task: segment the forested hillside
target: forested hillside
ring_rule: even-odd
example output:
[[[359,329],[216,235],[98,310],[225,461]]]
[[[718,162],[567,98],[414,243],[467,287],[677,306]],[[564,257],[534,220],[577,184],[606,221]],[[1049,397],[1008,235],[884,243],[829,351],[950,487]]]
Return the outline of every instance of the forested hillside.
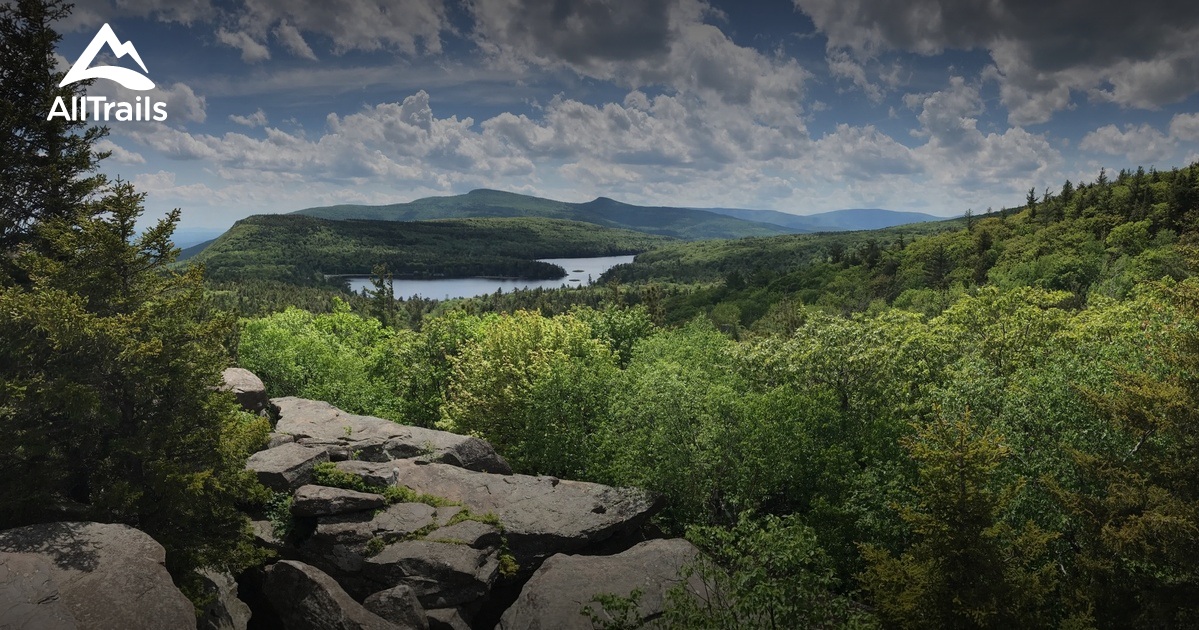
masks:
[[[356,313],[344,302],[322,316],[295,309],[244,322],[238,361],[261,373],[276,393],[329,399],[344,408],[485,437],[520,471],[649,488],[664,494],[669,504],[657,526],[695,540],[717,564],[694,568],[728,595],[719,604],[697,608],[680,599],[664,619],[670,627],[1146,627],[1188,627],[1199,622],[1199,558],[1193,533],[1199,525],[1194,449],[1199,447],[1199,287],[1194,278],[1199,165],[1170,172],[1128,172],[1029,199],[1025,207],[948,222],[870,233],[668,245],[643,256],[603,287],[571,292],[540,291],[482,298],[439,307],[410,326],[385,326],[387,305],[371,299]],[[759,300],[766,308],[747,326],[738,312]]]
[[[376,265],[386,265],[395,276],[407,278],[490,276],[534,278],[558,278],[566,274],[560,267],[535,261],[539,258],[604,256],[637,253],[666,242],[665,238],[626,230],[610,229],[582,223],[550,219],[516,218],[466,219],[416,222],[346,220],[335,221],[297,215],[258,215],[242,220],[191,260],[204,265],[210,280],[282,281],[302,285],[322,284],[324,275],[369,275]]]
[[[584,203],[571,203],[493,190],[480,189],[461,195],[419,199],[412,202],[379,206],[345,205],[305,209],[294,213],[330,219],[361,219],[399,221],[415,221],[437,219],[490,217],[541,217],[584,222],[611,228],[628,229],[645,233],[687,240],[771,235],[791,233],[798,230],[774,224],[732,217],[704,210],[669,207],[646,207],[627,204],[603,197]]]

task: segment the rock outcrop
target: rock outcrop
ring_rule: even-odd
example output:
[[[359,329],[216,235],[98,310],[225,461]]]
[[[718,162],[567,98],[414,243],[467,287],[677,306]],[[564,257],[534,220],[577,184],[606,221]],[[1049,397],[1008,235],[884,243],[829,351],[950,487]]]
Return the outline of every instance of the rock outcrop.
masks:
[[[316,568],[301,562],[284,560],[268,567],[262,588],[264,594],[287,630],[396,630],[398,626],[371,612],[348,595],[336,581]]]
[[[385,506],[385,501],[382,495],[316,485],[305,485],[296,490],[291,508],[292,515],[302,517],[328,516],[375,509]]]
[[[134,630],[153,630],[197,627],[193,605],[177,588],[165,568],[165,549],[144,533],[124,525],[77,522],[55,522],[28,526],[0,532],[0,627],[47,630],[119,628]]]
[[[406,630],[428,630],[428,623],[426,613],[418,600],[414,591],[406,585],[401,585],[369,595],[363,603],[368,610]]]
[[[243,368],[227,368],[222,375],[223,379],[222,390],[232,392],[240,405],[247,411],[258,414],[266,411],[270,404],[264,384],[255,374]]]
[[[510,474],[511,468],[488,443],[477,438],[417,427],[402,425],[383,419],[346,413],[327,403],[291,397],[272,399],[271,403],[277,409],[278,417],[275,433],[293,436],[297,444],[324,449],[334,461],[352,459],[377,462],[417,458],[443,463],[475,471]]]
[[[686,540],[652,540],[641,543],[622,553],[610,556],[576,556],[561,554],[550,557],[524,586],[518,599],[503,615],[499,630],[592,630],[593,624],[582,608],[589,607],[596,613],[602,614],[602,608],[591,599],[599,595],[630,596],[634,590],[640,591],[638,613],[642,620],[651,620],[663,614],[667,592],[679,582],[680,569],[698,557],[698,550]],[[704,593],[704,583],[694,576],[686,586],[695,594]]]
[[[616,536],[636,531],[661,507],[660,500],[644,491],[545,477],[480,473],[442,464],[401,461],[382,463],[346,461],[336,463],[339,469],[360,476],[369,483],[382,486],[399,484],[420,492],[460,503],[476,514],[493,513],[503,525],[509,546],[521,566],[534,566],[553,554],[576,552]]]
[[[275,447],[255,453],[247,460],[247,469],[255,472],[261,484],[275,491],[292,491],[310,481],[315,464],[330,460],[327,453],[324,449],[306,447],[295,443],[285,443]]]
[[[201,613],[197,622],[198,630],[246,630],[252,614],[249,606],[238,598],[238,585],[231,575],[210,570],[200,571],[202,587],[210,600]]]

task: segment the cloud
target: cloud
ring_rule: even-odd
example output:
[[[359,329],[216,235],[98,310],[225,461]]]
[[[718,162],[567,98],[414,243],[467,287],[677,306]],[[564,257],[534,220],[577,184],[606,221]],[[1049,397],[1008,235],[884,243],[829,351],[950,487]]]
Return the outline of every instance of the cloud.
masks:
[[[864,60],[889,49],[932,55],[951,49],[987,49],[995,66],[991,75],[1000,82],[1002,99],[1012,124],[1024,125],[1044,122],[1071,105],[1074,91],[1127,107],[1155,108],[1181,100],[1199,90],[1199,14],[1184,3],[1154,2],[1131,6],[1121,0],[1098,0],[1084,6],[1065,1],[1029,2],[1014,0],[916,0],[912,2],[877,2],[870,0],[792,0],[827,37],[830,50],[845,48]]]
[[[128,150],[109,139],[105,138],[97,142],[93,146],[93,151],[98,152],[111,152],[109,159],[117,163],[130,165],[147,163],[145,159],[141,154]]]
[[[1125,156],[1131,162],[1156,162],[1173,154],[1175,149],[1172,140],[1158,130],[1146,124],[1137,126],[1127,125],[1122,129],[1110,124],[1087,133],[1079,143],[1079,148],[1086,151]]]
[[[1169,133],[1171,137],[1181,141],[1185,141],[1192,142],[1199,141],[1199,113],[1182,113],[1174,116],[1171,121],[1169,128]]]
[[[697,0],[647,0],[643,2],[610,2],[594,0],[567,3],[553,0],[476,0],[468,5],[475,22],[472,38],[497,67],[567,68],[580,76],[614,82],[631,90],[660,85],[675,94],[694,95],[709,102],[742,106],[751,116],[778,124],[802,125],[798,117],[805,81],[812,76],[793,59],[769,54],[736,44],[719,28],[708,22],[723,17],[708,4]]]
[[[261,107],[252,114],[248,116],[233,115],[229,115],[229,120],[237,124],[249,127],[263,127],[268,123],[267,118]]]
[[[315,54],[296,27],[286,21],[282,21],[274,31],[275,36],[296,56],[315,61],[317,58]]]
[[[239,31],[235,32],[222,28],[217,31],[216,36],[217,40],[224,44],[237,49],[241,51],[242,60],[248,63],[253,63],[270,59],[270,51],[266,46],[256,40],[248,33]]]

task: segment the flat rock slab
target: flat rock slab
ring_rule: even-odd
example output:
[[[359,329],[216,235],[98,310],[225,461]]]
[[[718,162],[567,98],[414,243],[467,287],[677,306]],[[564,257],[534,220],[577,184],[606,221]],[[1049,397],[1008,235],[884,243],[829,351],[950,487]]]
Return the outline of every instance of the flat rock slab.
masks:
[[[410,587],[424,608],[443,608],[477,601],[488,594],[499,570],[498,549],[478,550],[465,545],[440,543],[423,540],[410,540],[389,545],[378,554],[366,560],[362,572],[365,578],[381,585],[405,585]]]
[[[247,411],[254,413],[260,413],[266,410],[269,404],[269,400],[263,383],[260,378],[250,371],[243,368],[228,368],[222,373],[223,381],[222,390],[232,392],[240,405]]]
[[[301,517],[309,517],[324,516],[373,510],[385,506],[385,499],[380,495],[339,488],[315,485],[305,485],[296,490],[291,507],[292,514]]]
[[[259,482],[275,491],[290,492],[311,481],[313,469],[317,463],[329,461],[328,455],[323,449],[311,448],[295,443],[286,443],[276,447],[254,453],[247,461],[246,468],[255,472]]]
[[[396,630],[398,626],[372,613],[348,595],[335,580],[314,567],[297,561],[280,561],[267,568],[262,591],[287,630]]]
[[[449,542],[466,545],[476,549],[482,549],[492,547],[498,547],[502,541],[501,533],[494,525],[472,520],[464,520],[457,523],[436,529],[426,536],[427,540],[435,542]]]
[[[271,399],[280,416],[274,432],[294,436],[297,443],[324,449],[333,460],[355,459],[378,462],[416,458],[452,465],[470,470],[503,474],[511,474],[511,467],[488,443],[478,438],[418,427],[403,425],[384,419],[347,413],[325,402],[292,397]]]
[[[627,597],[637,588],[641,591],[638,613],[641,619],[649,620],[662,614],[668,591],[680,582],[680,569],[699,556],[699,551],[685,539],[645,541],[617,555],[601,556],[556,555],[545,561],[523,588],[516,602],[504,612],[497,630],[593,630],[593,622],[581,612],[585,606],[600,613],[600,606],[590,601],[597,595],[606,594]],[[705,593],[702,581],[693,575],[687,586],[695,593]]]
[[[378,512],[363,512],[318,518],[315,532],[298,548],[302,558],[340,578],[361,571],[366,557],[368,544],[374,539],[399,539],[436,526],[436,516],[438,509],[422,503],[401,503],[392,505]]]
[[[196,628],[196,618],[191,602],[176,587],[166,569],[164,548],[143,532],[124,525],[75,522],[56,522],[0,531],[0,626],[17,628],[58,629],[98,629],[159,630],[165,628]]]
[[[337,463],[338,469],[360,475],[368,483],[379,485],[398,483],[420,492],[462,503],[475,514],[495,513],[505,530],[509,546],[523,570],[540,564],[541,560],[557,553],[580,551],[596,543],[637,529],[662,506],[661,499],[641,490],[612,487],[594,483],[559,480],[555,478],[481,473],[446,465],[405,461],[381,463],[346,461]]]

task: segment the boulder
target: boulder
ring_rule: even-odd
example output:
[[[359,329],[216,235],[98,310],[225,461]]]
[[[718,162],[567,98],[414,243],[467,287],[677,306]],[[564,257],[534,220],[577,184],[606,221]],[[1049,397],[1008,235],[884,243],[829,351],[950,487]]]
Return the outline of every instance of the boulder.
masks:
[[[389,539],[398,539],[434,527],[437,509],[422,503],[399,503],[377,513],[363,512],[318,518],[315,532],[298,549],[304,558],[325,570],[340,575],[360,571],[372,540],[379,539],[376,544]]]
[[[499,568],[498,549],[474,549],[465,545],[440,543],[423,540],[410,540],[389,545],[376,555],[366,559],[362,569],[363,577],[380,585],[406,585],[412,588],[423,607],[430,608],[442,608],[474,602],[486,596],[498,575]]]
[[[523,570],[531,571],[545,558],[557,553],[577,552],[613,537],[634,532],[662,506],[660,498],[641,490],[613,487],[585,482],[561,481],[556,478],[482,473],[441,464],[400,461],[381,463],[346,461],[337,463],[338,469],[360,475],[368,483],[382,485],[398,482],[417,491],[462,503],[475,514],[494,513],[503,525],[509,546]]]
[[[349,596],[333,579],[316,568],[300,562],[284,560],[276,563],[267,568],[262,588],[264,595],[276,612],[284,627],[290,630],[395,630],[398,626],[369,611]]]
[[[511,467],[488,443],[478,438],[418,427],[401,425],[384,419],[347,413],[325,402],[290,397],[271,399],[280,416],[274,432],[294,436],[297,443],[324,449],[334,461],[349,459],[378,462],[400,459],[421,458],[477,471],[511,474]]]
[[[426,539],[433,542],[446,542],[466,545],[476,549],[481,549],[500,546],[502,537],[501,532],[493,525],[473,520],[464,520],[457,523],[436,529],[427,535]]]
[[[274,432],[268,433],[268,440],[265,448],[270,449],[284,444],[293,442],[295,441],[295,437],[289,434],[282,434]]]
[[[427,620],[430,630],[472,630],[469,620],[469,616],[462,608],[454,607],[455,608],[433,609],[426,612]]]
[[[376,509],[385,506],[385,500],[381,495],[318,485],[305,485],[296,490],[291,507],[292,514],[299,517],[310,517],[335,515]]]
[[[419,602],[414,592],[409,586],[401,585],[369,595],[363,603],[368,610],[406,630],[428,630],[428,625],[424,609]]]
[[[246,468],[255,472],[261,484],[276,491],[289,492],[308,483],[312,476],[312,471],[316,464],[329,460],[328,454],[324,450],[308,447],[293,443],[289,443],[255,453],[247,460]]]
[[[622,553],[610,556],[556,555],[545,561],[523,588],[516,602],[504,612],[497,630],[592,630],[594,624],[581,611],[587,605],[597,612],[601,610],[598,604],[590,601],[597,595],[606,594],[627,597],[637,588],[641,591],[638,613],[642,621],[659,617],[664,611],[667,592],[680,581],[679,571],[700,554],[695,547],[683,539],[645,541]],[[693,593],[705,593],[704,585],[698,577],[692,576],[688,584]]]
[[[263,382],[254,374],[248,370],[234,367],[226,369],[222,374],[223,380],[222,391],[228,391],[232,392],[240,405],[247,411],[258,414],[265,411],[270,403]]]
[[[251,614],[249,606],[238,598],[238,585],[231,575],[210,570],[199,571],[202,589],[211,599],[202,611],[197,623],[199,630],[246,630]]]
[[[192,604],[177,588],[166,570],[164,548],[143,532],[124,525],[77,522],[56,522],[28,526],[0,532],[0,613],[4,627],[50,629],[122,628],[132,630],[157,630],[165,628],[196,628],[196,618]]]

